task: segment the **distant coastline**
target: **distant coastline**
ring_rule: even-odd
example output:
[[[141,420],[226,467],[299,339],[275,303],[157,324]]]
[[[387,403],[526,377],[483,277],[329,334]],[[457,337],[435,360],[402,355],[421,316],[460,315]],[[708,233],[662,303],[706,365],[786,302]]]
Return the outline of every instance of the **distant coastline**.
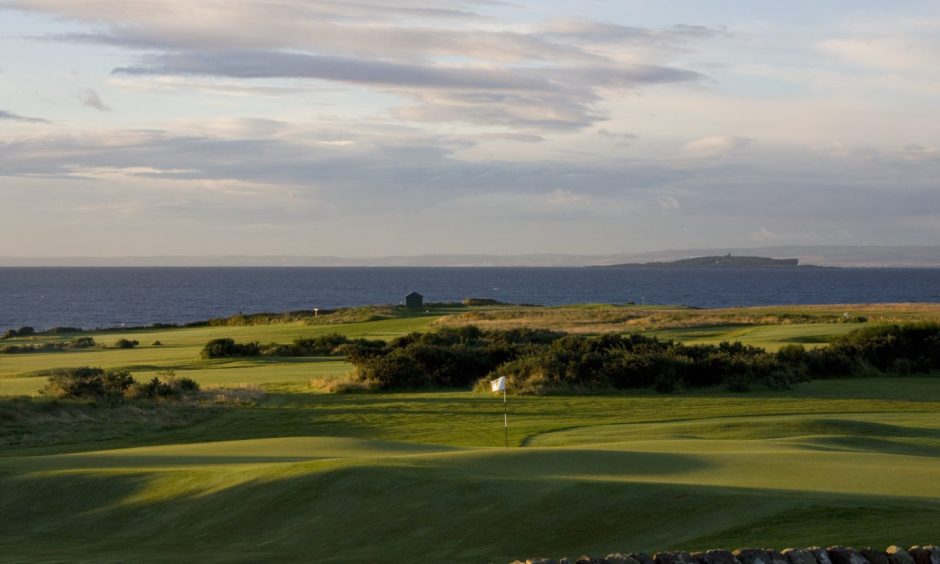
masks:
[[[659,269],[682,268],[771,268],[775,269],[788,268],[804,268],[808,266],[799,265],[799,258],[789,258],[779,259],[755,256],[733,256],[729,254],[722,256],[709,256],[695,257],[669,261],[657,261],[638,263],[624,263],[604,266],[603,268],[650,268]],[[809,268],[816,268],[810,264]]]
[[[784,259],[797,258],[801,268],[817,267],[874,268],[940,268],[940,245],[920,246],[836,246],[818,245],[792,246],[677,249],[656,251],[584,254],[544,253],[505,255],[479,254],[423,254],[396,256],[355,257],[278,255],[254,256],[249,255],[62,257],[0,256],[0,267],[184,267],[188,268],[211,267],[519,267],[566,267],[603,266],[675,261],[695,257],[734,255]]]

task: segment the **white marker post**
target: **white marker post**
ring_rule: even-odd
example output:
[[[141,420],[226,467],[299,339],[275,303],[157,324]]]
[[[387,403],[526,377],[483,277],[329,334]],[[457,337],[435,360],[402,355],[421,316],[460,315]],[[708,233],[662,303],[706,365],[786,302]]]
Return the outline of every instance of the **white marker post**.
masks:
[[[506,386],[506,377],[502,377],[491,381],[491,390],[494,392],[502,391],[504,402],[504,420],[505,442],[505,447],[508,448],[508,408]]]

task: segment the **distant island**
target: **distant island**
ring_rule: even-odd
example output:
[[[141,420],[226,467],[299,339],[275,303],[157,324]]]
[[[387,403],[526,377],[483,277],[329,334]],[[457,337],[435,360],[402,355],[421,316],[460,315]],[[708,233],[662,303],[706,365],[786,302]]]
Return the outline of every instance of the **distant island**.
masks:
[[[608,265],[607,268],[625,267],[638,268],[795,268],[799,266],[799,259],[778,259],[754,256],[733,256],[729,254],[724,256],[710,256],[696,257],[664,262],[660,261],[640,263],[628,263]]]

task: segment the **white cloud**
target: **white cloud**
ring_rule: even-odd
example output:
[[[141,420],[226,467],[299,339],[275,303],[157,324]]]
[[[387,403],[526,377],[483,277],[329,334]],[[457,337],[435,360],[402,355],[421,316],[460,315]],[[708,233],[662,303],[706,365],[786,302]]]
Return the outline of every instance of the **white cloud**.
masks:
[[[666,212],[671,211],[675,211],[680,209],[680,203],[675,197],[666,195],[667,196],[660,196],[658,199],[658,203],[662,211]]]
[[[683,148],[683,152],[688,156],[693,157],[720,157],[747,147],[751,142],[749,138],[730,136],[707,136],[686,144]]]

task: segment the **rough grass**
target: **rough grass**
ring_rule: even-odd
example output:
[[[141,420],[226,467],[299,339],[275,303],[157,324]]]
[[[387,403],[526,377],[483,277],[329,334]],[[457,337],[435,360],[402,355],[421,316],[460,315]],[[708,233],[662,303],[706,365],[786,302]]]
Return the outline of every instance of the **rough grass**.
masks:
[[[870,322],[889,323],[940,319],[940,304],[844,304],[807,306],[698,309],[676,306],[597,305],[536,308],[513,307],[456,313],[441,320],[441,325],[454,326],[473,324],[485,329],[505,329],[519,327],[535,327],[575,332],[593,333],[614,332],[636,332],[699,327],[808,324],[818,323],[835,324],[844,322],[846,312],[854,323],[861,315]]]

